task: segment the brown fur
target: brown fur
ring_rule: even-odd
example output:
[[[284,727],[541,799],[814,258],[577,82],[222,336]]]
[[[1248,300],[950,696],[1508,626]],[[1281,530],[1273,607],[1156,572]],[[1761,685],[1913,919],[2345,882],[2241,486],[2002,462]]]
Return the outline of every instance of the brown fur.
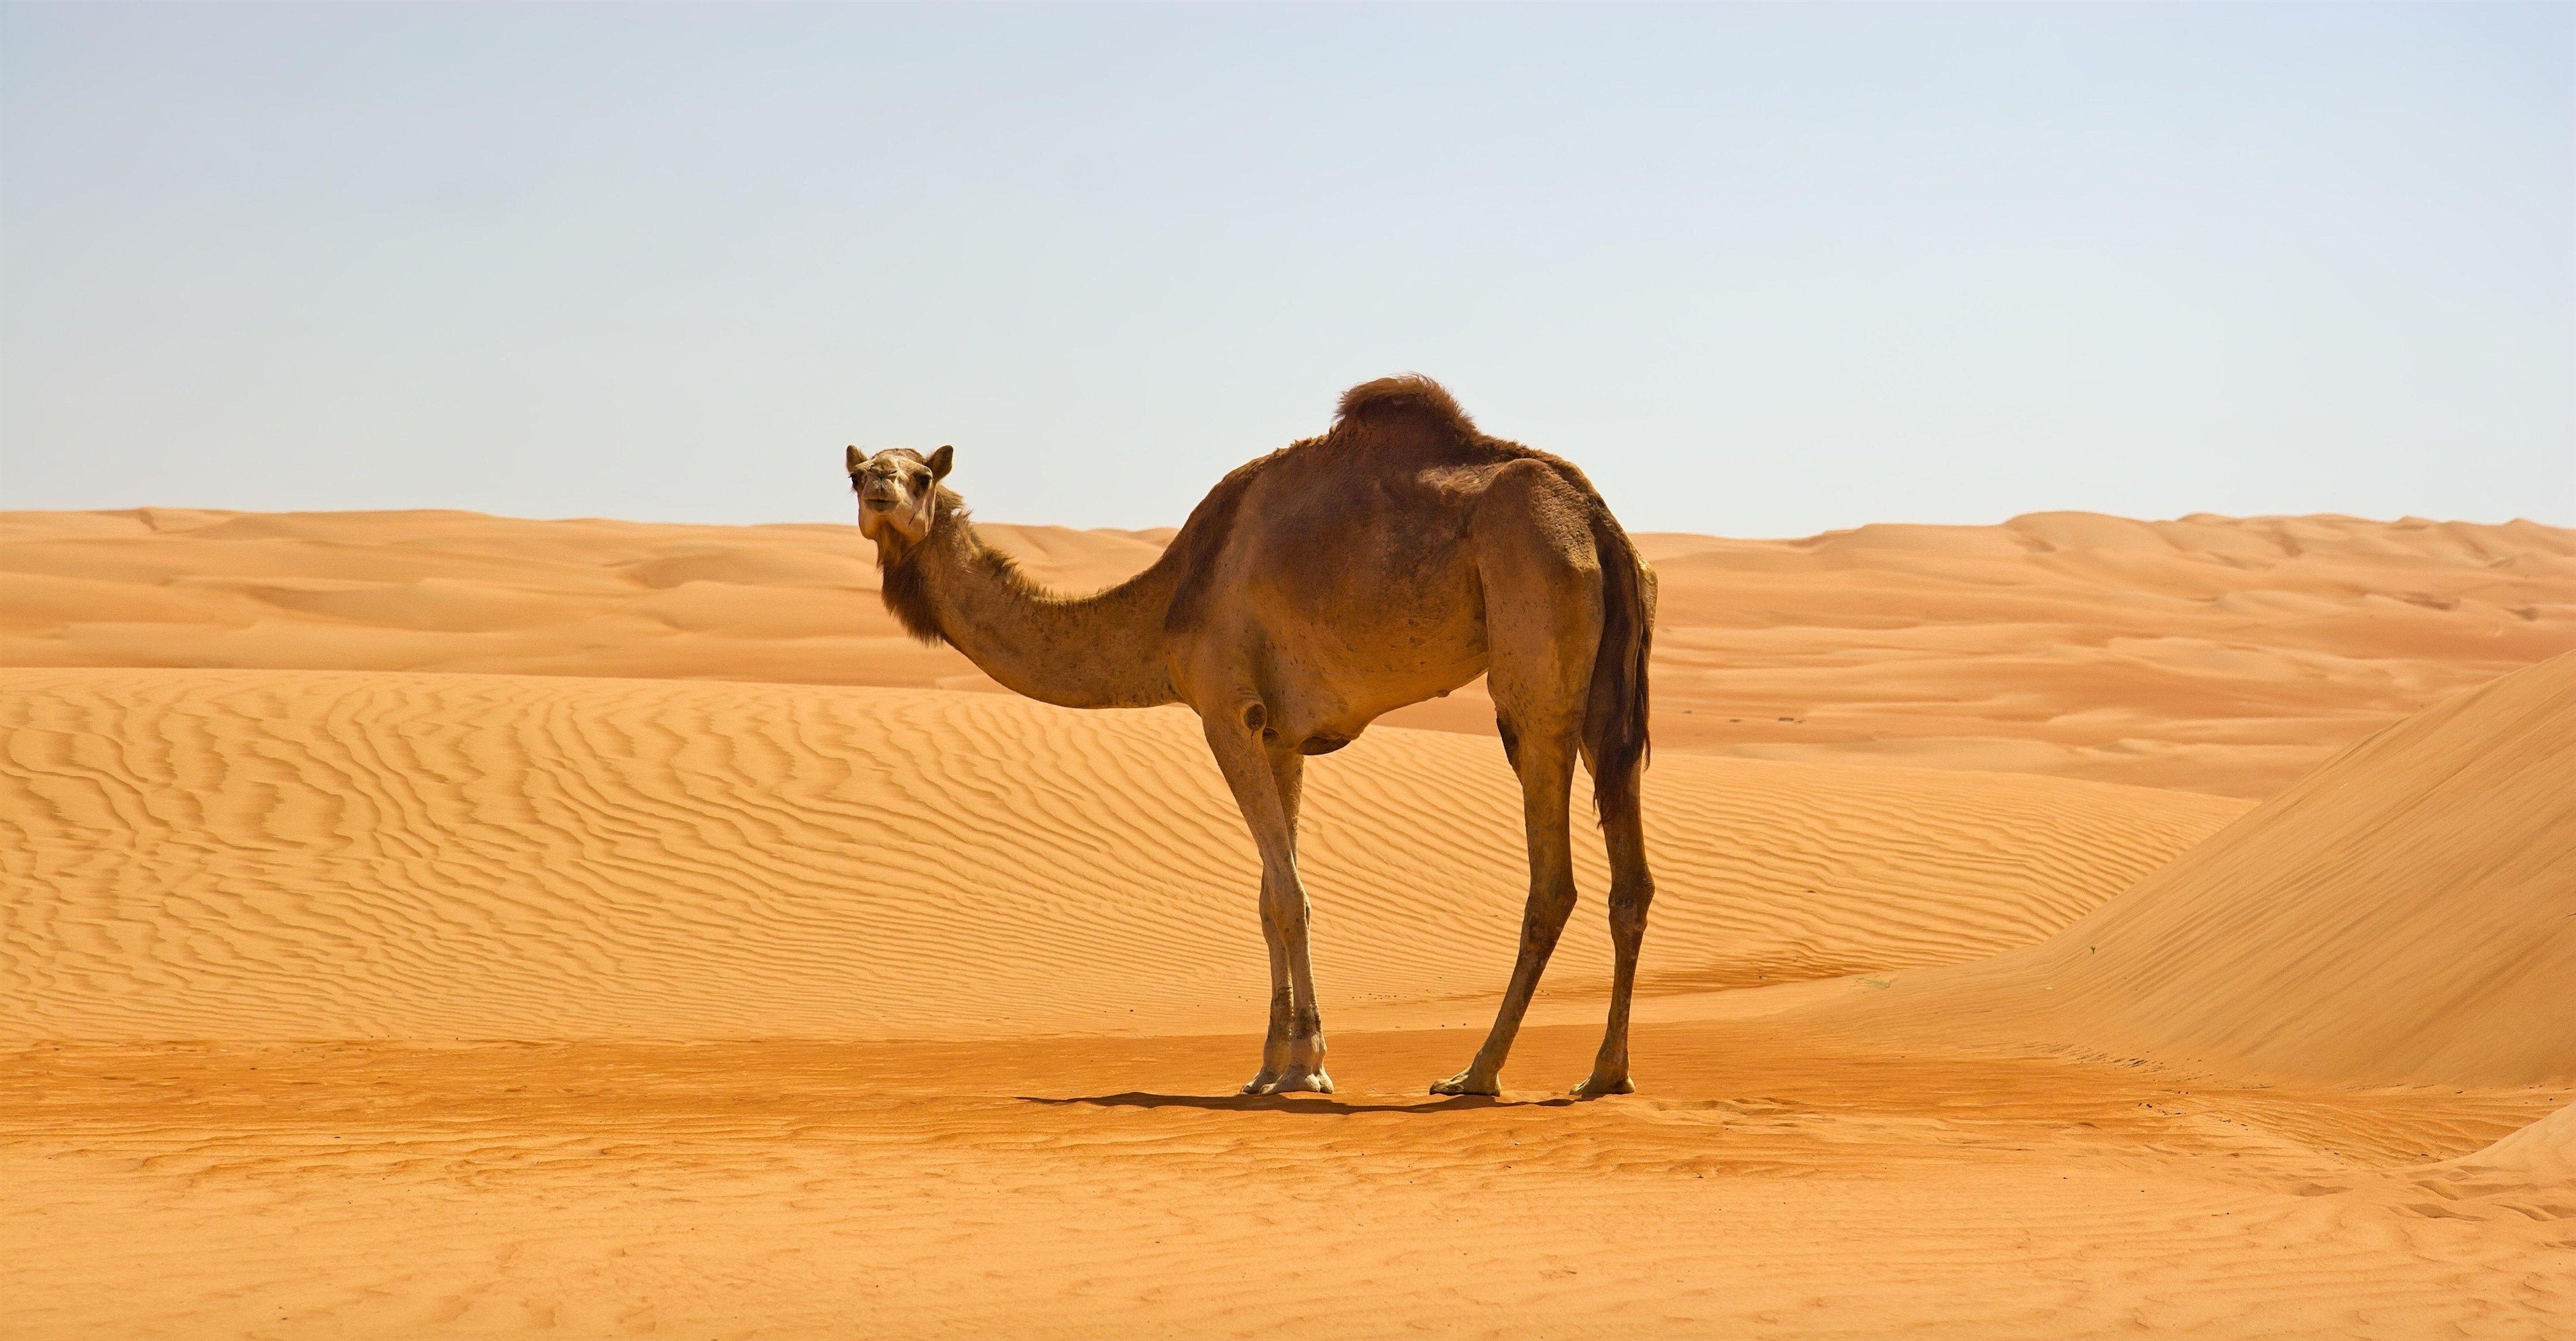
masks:
[[[1592,762],[1597,819],[1605,828],[1615,816],[1633,814],[1638,807],[1640,775],[1650,758],[1650,672],[1653,613],[1644,566],[1628,536],[1604,506],[1594,516],[1593,535],[1601,552],[1604,577],[1604,626],[1590,686],[1585,725],[1586,748]]]
[[[1441,1093],[1490,1093],[1575,896],[1567,818],[1572,769],[1588,763],[1614,872],[1609,905],[1615,955],[1610,1022],[1585,1095],[1628,1090],[1627,1020],[1652,882],[1644,854],[1639,782],[1649,750],[1649,670],[1654,598],[1653,575],[1582,470],[1548,453],[1485,435],[1437,382],[1412,374],[1358,385],[1342,397],[1331,429],[1230,471],[1198,506],[1155,563],[1127,582],[1083,597],[1045,592],[979,539],[959,497],[938,485],[951,453],[850,456],[864,526],[877,540],[885,603],[914,636],[953,643],[1009,689],[1075,708],[1181,703],[1192,706],[1263,858],[1263,923],[1273,970],[1272,1019],[1261,1070],[1246,1091],[1330,1090],[1307,949],[1306,896],[1293,854],[1305,758],[1343,747],[1383,713],[1487,676],[1508,758],[1522,782],[1531,882],[1519,957],[1493,1028],[1470,1069],[1434,1087]]]
[[[972,527],[962,498],[950,489],[938,488],[932,534],[917,544],[893,537],[879,549],[882,601],[908,634],[920,641],[934,646],[948,643],[929,600],[919,559],[922,552],[940,538],[941,527]],[[978,559],[991,576],[1033,594],[1039,590],[1008,555],[977,543]]]
[[[1342,396],[1337,407],[1335,432],[1347,426],[1362,426],[1410,417],[1435,424],[1463,439],[1477,436],[1476,426],[1447,390],[1431,379],[1419,374],[1403,374],[1366,382],[1350,389]]]
[[[1295,446],[1253,460],[1228,473],[1193,510],[1156,565],[1171,563],[1176,577],[1173,595],[1162,624],[1166,634],[1187,634],[1202,622],[1211,594],[1214,563],[1232,529],[1245,494],[1260,473]]]

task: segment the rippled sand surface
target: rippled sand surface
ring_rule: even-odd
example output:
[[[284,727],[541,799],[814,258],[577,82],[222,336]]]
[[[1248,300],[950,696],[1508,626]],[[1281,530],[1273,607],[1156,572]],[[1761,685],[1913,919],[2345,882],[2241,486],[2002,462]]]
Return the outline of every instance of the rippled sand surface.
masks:
[[[1640,1001],[1636,1095],[1578,1105],[1608,979],[1598,836],[1578,837],[1581,908],[1495,1102],[1426,1096],[1473,1049],[1511,962],[1522,882],[1514,786],[1467,690],[1311,765],[1304,854],[1337,1094],[1247,1100],[1265,984],[1250,846],[1184,713],[1072,713],[986,691],[963,663],[894,638],[847,536],[831,528],[667,528],[410,514],[16,514],[1,534],[0,844],[0,1337],[1033,1336],[2551,1336],[2576,1331],[2576,880],[2576,655],[2565,532],[2420,524],[2023,519],[2003,528],[1877,528],[1801,543],[1652,538],[1666,593],[1649,832],[1659,878]],[[1091,584],[1151,557],[1158,535],[1006,532],[1051,581]]]
[[[2159,521],[2060,512],[1985,527],[1877,525],[1785,542],[1664,534],[1637,537],[1661,577],[1654,731],[1661,747],[1751,757],[2025,772],[2262,798],[2289,784],[2345,745],[2451,694],[2576,646],[2576,532],[2524,522],[2494,525],[2321,516]],[[156,508],[109,513],[0,513],[0,665],[373,669],[699,678],[1002,691],[958,654],[910,642],[876,601],[872,551],[848,526],[707,527],[510,519],[455,512],[252,514]],[[1150,563],[1169,533],[983,525],[1040,580],[1075,591],[1113,583]],[[1491,737],[1492,712],[1479,684],[1387,720]]]

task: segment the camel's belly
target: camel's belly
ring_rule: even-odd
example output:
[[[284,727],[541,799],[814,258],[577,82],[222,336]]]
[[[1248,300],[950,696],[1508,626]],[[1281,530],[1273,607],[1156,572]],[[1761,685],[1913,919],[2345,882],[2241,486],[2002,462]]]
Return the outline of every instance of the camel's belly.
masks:
[[[1471,682],[1487,668],[1481,641],[1471,648],[1440,649],[1448,654],[1403,666],[1351,666],[1316,668],[1316,673],[1284,676],[1273,686],[1271,712],[1284,741],[1308,754],[1327,753],[1348,743],[1386,712],[1447,694]]]

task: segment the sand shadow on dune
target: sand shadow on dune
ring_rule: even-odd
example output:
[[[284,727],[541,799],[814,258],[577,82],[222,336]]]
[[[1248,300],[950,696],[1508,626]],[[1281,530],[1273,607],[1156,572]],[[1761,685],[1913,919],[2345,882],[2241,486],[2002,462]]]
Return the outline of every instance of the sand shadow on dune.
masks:
[[[1426,1114],[1504,1107],[1565,1107],[1580,1101],[1568,1096],[1529,1100],[1483,1096],[1427,1096],[1418,1100],[1356,1101],[1309,1093],[1282,1095],[1178,1095],[1131,1091],[1104,1095],[1063,1097],[1015,1096],[1019,1101],[1050,1106],[1086,1106],[1116,1108],[1190,1108],[1213,1111],[1281,1112],[1327,1114],[1380,1113]]]

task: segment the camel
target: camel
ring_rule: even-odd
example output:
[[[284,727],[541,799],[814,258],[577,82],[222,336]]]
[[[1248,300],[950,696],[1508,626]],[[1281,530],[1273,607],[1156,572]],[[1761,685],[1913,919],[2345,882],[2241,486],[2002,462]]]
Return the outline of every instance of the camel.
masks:
[[[1517,959],[1491,1031],[1465,1070],[1430,1087],[1436,1095],[1492,1095],[1541,974],[1576,900],[1568,823],[1572,770],[1578,755],[1590,770],[1613,873],[1608,905],[1616,968],[1605,1036],[1579,1097],[1632,1093],[1627,1032],[1639,950],[1653,891],[1643,840],[1639,782],[1648,752],[1648,670],[1655,577],[1583,472],[1559,457],[1483,434],[1437,382],[1413,374],[1367,382],[1344,394],[1331,429],[1236,468],[1203,499],[1157,561],[1130,580],[1086,596],[1045,591],[979,538],[960,496],[946,487],[955,449],[846,451],[862,535],[875,543],[885,605],[914,637],[954,646],[1005,687],[1046,703],[1079,708],[1138,708],[1177,702],[1192,707],[1262,859],[1260,909],[1272,984],[1261,1066],[1242,1093],[1332,1092],[1308,946],[1309,904],[1295,858],[1304,758],[1342,748],[1382,714],[1487,677],[1504,752],[1522,787],[1530,879]]]

